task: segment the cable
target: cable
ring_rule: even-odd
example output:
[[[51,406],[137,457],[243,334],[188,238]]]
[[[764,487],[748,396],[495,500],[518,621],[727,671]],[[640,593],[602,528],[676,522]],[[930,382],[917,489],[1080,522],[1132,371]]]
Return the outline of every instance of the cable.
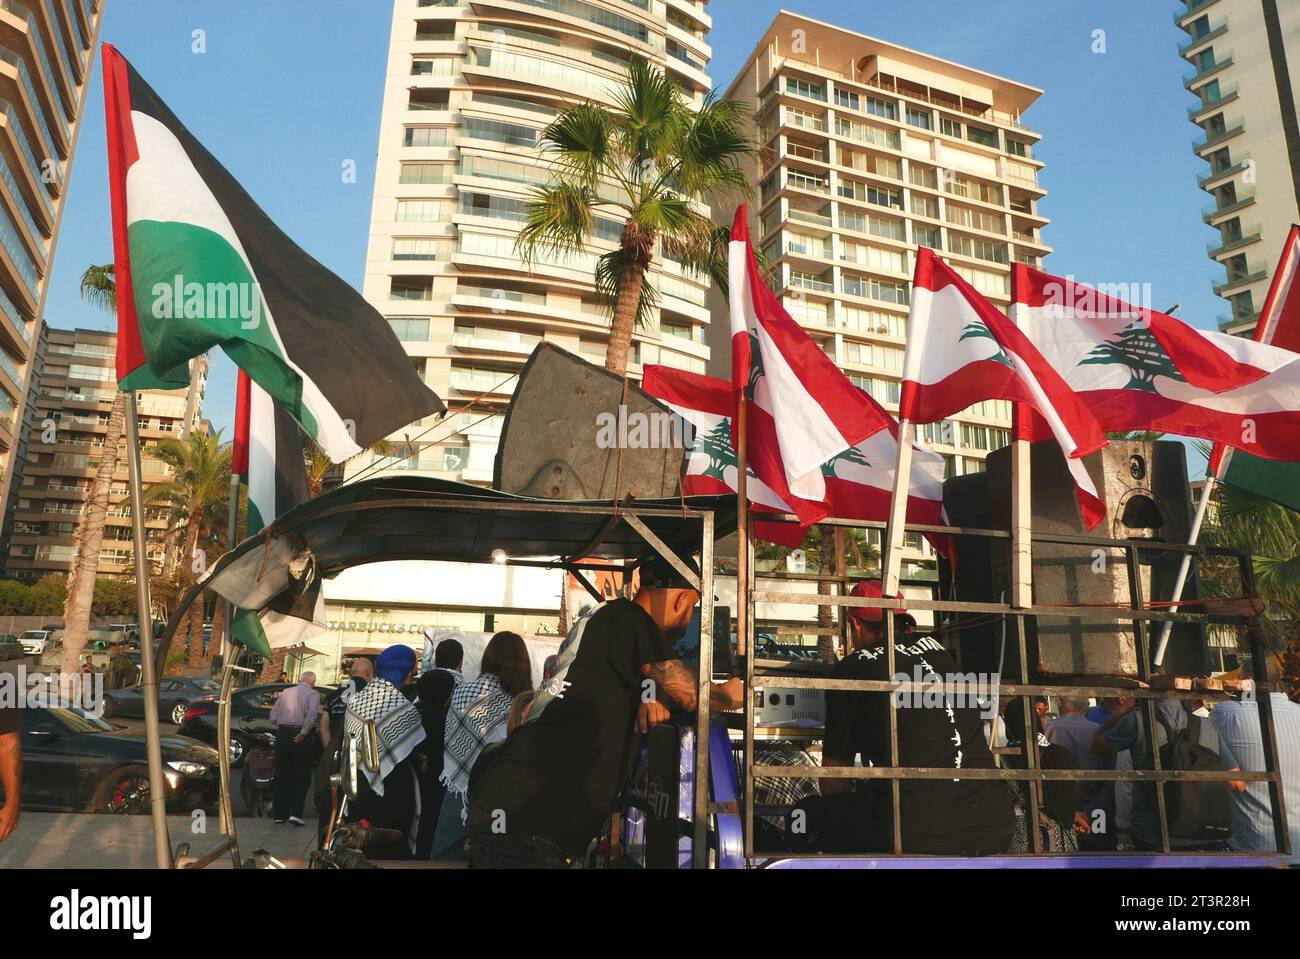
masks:
[[[506,383],[520,376],[520,371],[515,371],[488,390],[480,394],[463,407],[446,411],[440,419],[414,438],[406,437],[405,441],[410,449],[406,454],[398,458],[386,457],[382,460],[373,462],[353,476],[344,480],[340,485],[349,485],[366,478],[368,474],[372,474],[408,459],[420,451],[412,445],[422,439],[435,429],[448,424],[450,418],[470,411],[488,395],[497,391]],[[494,411],[473,422],[455,429],[434,441],[429,441],[429,445],[441,441],[456,432],[462,432],[498,414]]]

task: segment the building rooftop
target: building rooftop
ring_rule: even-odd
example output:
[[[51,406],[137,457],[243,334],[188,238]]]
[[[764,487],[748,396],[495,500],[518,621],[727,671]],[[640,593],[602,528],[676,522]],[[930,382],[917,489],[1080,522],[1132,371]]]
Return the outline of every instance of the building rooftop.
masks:
[[[862,83],[879,72],[923,86],[929,77],[943,77],[945,92],[957,95],[970,105],[993,109],[996,113],[1014,117],[1032,105],[1044,91],[1035,87],[786,10],[781,10],[755,46],[741,74],[776,40],[778,56],[810,65],[820,70]],[[801,29],[807,32],[805,50],[792,50],[793,31]],[[731,97],[739,80],[739,75],[726,92]]]

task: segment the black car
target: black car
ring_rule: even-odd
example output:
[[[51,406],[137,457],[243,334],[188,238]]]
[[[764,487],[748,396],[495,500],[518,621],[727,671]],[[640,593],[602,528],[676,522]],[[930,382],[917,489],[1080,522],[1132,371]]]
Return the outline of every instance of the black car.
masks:
[[[12,634],[0,634],[0,661],[23,658],[25,654],[21,645],[16,636]]]
[[[180,726],[188,708],[195,703],[216,700],[221,686],[213,680],[204,678],[164,677],[159,684],[159,717]],[[136,685],[117,690],[106,690],[104,694],[104,714],[106,718],[121,717],[144,717],[143,686]]]
[[[65,811],[146,814],[149,810],[149,786],[145,738],[99,718],[75,705],[22,708],[22,808]],[[161,743],[168,804],[181,811],[216,804],[219,790],[217,751],[199,743],[177,737],[163,737]]]
[[[279,694],[292,684],[275,683],[248,687],[231,694],[231,765],[237,767],[242,765],[245,757],[253,745],[254,737],[260,733],[275,734],[276,728],[270,721],[271,708]],[[177,733],[215,747],[217,741],[217,702],[209,701],[195,704],[188,709]],[[332,687],[316,686],[316,690],[323,700],[334,691]]]

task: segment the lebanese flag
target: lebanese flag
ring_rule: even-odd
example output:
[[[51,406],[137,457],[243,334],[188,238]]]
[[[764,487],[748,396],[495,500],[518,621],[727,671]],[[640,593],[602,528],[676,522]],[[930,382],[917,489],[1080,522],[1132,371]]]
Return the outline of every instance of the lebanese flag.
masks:
[[[1300,434],[1300,354],[1240,337],[1196,329],[1168,315],[1132,305],[1106,293],[1017,264],[1013,266],[1012,313],[1015,322],[1091,410],[1105,431],[1160,431],[1225,443],[1269,459],[1290,459],[1296,456],[1296,439]]]
[[[691,424],[695,438],[685,464],[682,485],[683,495],[736,494],[739,468],[730,437],[736,405],[734,392],[726,381],[658,365],[646,366],[641,387]],[[827,496],[824,504],[836,518],[883,521],[887,519],[896,468],[898,424],[864,392],[864,401],[877,407],[888,426],[822,465]],[[947,525],[943,505],[944,457],[915,443],[906,521],[926,525]],[[750,470],[747,485],[748,498],[756,512],[795,513],[794,509]],[[759,537],[794,548],[801,544],[806,531],[795,524],[758,521],[755,528]],[[937,550],[953,561],[956,555],[949,536],[928,536]]]
[[[294,507],[310,499],[310,483],[306,469],[298,424],[242,370],[238,371],[235,432],[232,447],[232,471],[247,480],[248,535],[254,535]],[[318,581],[302,595],[282,594],[262,613],[237,608],[232,621],[232,638],[266,656],[274,648],[290,646],[320,637],[326,628],[323,596]]]
[[[924,424],[944,419],[982,400],[1001,399],[1026,404],[1043,417],[1068,457],[1080,457],[1104,447],[1107,442],[1095,419],[1023,333],[989,301],[928,248],[918,250],[900,402],[900,418]]]
[[[1092,530],[1106,517],[1106,506],[1081,458],[1065,456],[1066,466],[1074,482],[1076,497],[1085,529]],[[1033,410],[1017,403],[1013,411],[1013,424],[1012,435],[1014,440],[1026,440],[1032,443],[1039,441],[1049,442],[1060,452],[1060,446],[1052,439],[1035,439],[1032,418],[1036,416]]]
[[[745,205],[736,210],[729,248],[729,299],[732,335],[732,389],[738,394],[744,389],[751,400],[747,414],[747,456],[754,473],[791,506],[805,526],[829,515],[822,465],[887,426],[890,417],[877,407],[863,401],[863,395],[785,310],[761,277],[749,237]]]
[[[320,264],[283,234],[216,159],[196,140],[114,47],[103,45],[110,196],[112,215],[118,323],[117,375],[120,389],[175,388],[188,384],[188,360],[218,346],[301,425],[333,461],[340,462],[413,421],[446,408],[419,378],[387,321],[350,286]]]
[[[1221,482],[1272,500],[1291,509],[1300,511],[1300,462],[1300,436],[1293,440],[1291,460],[1266,459],[1221,443],[1216,443],[1211,453],[1208,472]],[[1300,227],[1293,226],[1289,233],[1254,333],[1254,341],[1300,354]],[[1276,406],[1295,405],[1300,394],[1300,377],[1296,377],[1294,363],[1253,384]]]

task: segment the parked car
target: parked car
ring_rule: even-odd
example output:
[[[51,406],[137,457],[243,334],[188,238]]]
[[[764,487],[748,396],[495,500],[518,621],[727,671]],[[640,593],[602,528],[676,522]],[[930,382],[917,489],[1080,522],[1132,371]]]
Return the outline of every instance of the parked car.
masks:
[[[24,650],[22,644],[17,637],[12,634],[0,634],[0,661],[4,661],[12,659],[21,659],[24,655]]]
[[[42,655],[48,647],[52,645],[52,630],[46,629],[33,629],[22,632],[18,638],[24,653],[28,655]]]
[[[145,738],[97,717],[74,705],[23,708],[22,808],[145,815],[149,810],[149,785]],[[216,751],[192,740],[171,736],[161,738],[168,804],[181,811],[215,804],[219,789]]]
[[[116,640],[120,639],[124,640],[129,644],[133,642],[138,642],[139,631],[136,625],[128,623],[126,624],[114,624],[104,627],[106,631],[111,634],[110,639]]]
[[[159,717],[168,718],[175,725],[180,725],[189,707],[195,703],[215,700],[220,690],[219,684],[213,680],[202,678],[164,677],[159,685]],[[138,685],[115,690],[106,690],[104,694],[104,714],[106,718],[123,717],[144,717],[143,687]]]
[[[276,728],[270,721],[270,714],[275,698],[291,684],[275,683],[247,687],[231,694],[231,764],[235,767],[241,766],[255,743],[257,734],[275,734]],[[212,746],[217,745],[217,702],[205,701],[191,706],[187,711],[177,733]],[[317,686],[316,690],[323,699],[333,691],[332,687]]]

